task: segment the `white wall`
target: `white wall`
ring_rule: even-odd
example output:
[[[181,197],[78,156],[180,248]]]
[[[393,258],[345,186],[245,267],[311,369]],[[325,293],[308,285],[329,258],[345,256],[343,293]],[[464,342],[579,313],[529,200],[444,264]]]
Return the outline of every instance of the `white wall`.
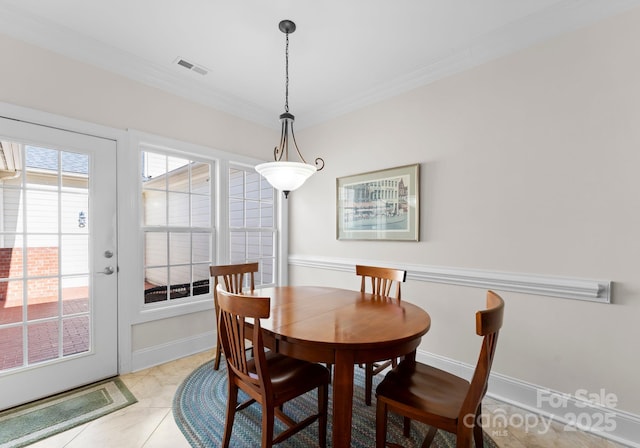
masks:
[[[494,371],[525,382],[573,394],[580,388],[617,394],[618,408],[640,415],[640,359],[636,345],[640,338],[640,174],[640,60],[637,56],[640,39],[640,9],[501,59],[299,133],[298,141],[306,157],[324,157],[326,168],[290,196],[290,254],[305,257],[335,257],[403,264],[440,266],[608,280],[614,281],[612,305],[501,291],[506,301],[505,323],[498,347]],[[337,177],[413,163],[421,163],[421,235],[418,243],[339,241],[335,238],[335,183]],[[432,330],[423,338],[421,350],[474,365],[480,343],[474,332],[474,310],[483,306],[484,289],[410,281],[403,287],[403,298],[426,308],[433,318]],[[292,284],[336,284],[355,288],[360,283],[350,274],[293,265],[289,273]]]

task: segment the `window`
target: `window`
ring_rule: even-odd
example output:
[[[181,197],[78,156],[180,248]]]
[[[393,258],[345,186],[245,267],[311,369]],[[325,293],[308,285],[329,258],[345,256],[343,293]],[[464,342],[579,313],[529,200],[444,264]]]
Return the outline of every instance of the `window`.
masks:
[[[209,272],[209,265],[251,262],[259,262],[259,270],[255,278],[257,286],[272,286],[281,281],[286,282],[286,268],[281,267],[280,255],[284,249],[278,245],[286,243],[279,236],[281,204],[275,190],[253,169],[258,160],[206,147],[131,130],[129,136],[130,151],[120,157],[118,162],[122,172],[129,173],[121,179],[123,191],[138,190],[137,194],[122,201],[125,212],[118,216],[121,230],[119,237],[119,287],[124,291],[136,291],[131,310],[133,323],[143,323],[213,309],[212,288]]]
[[[141,150],[142,164],[141,182],[142,186],[142,224],[144,244],[144,304],[153,303],[208,294],[210,290],[209,281],[209,266],[212,262],[214,231],[212,217],[213,204],[212,199],[211,176],[213,163],[149,150]]]
[[[275,205],[274,188],[251,167],[245,167],[237,165],[230,165],[229,172],[229,263],[259,262],[259,272],[256,278],[256,286],[275,285],[276,241]]]

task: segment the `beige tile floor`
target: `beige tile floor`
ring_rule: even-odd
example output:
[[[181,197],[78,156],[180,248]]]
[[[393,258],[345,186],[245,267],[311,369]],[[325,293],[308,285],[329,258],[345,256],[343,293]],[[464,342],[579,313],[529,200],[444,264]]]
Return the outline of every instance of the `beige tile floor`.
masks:
[[[184,378],[197,367],[214,357],[212,351],[191,356],[138,372],[120,376],[139,402],[101,418],[39,442],[30,446],[36,448],[189,448],[188,444],[174,421],[171,405],[175,391]],[[520,424],[527,415],[524,410],[487,398],[484,403],[488,426],[484,428],[493,438],[500,448],[550,447],[565,448],[613,448],[622,446],[596,436],[578,431],[565,431],[563,426],[555,423],[551,425],[548,431],[542,431],[542,425],[525,430]],[[507,421],[514,423],[505,429],[494,423],[501,421],[491,416],[507,416]]]

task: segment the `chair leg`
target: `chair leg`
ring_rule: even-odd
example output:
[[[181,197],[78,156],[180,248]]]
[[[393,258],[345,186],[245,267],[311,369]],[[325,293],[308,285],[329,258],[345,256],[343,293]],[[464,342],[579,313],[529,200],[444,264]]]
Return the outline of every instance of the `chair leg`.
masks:
[[[237,395],[238,391],[237,386],[233,385],[229,382],[228,389],[228,397],[226,413],[225,426],[221,448],[228,448],[229,446],[236,411],[237,399]]]
[[[468,448],[471,446],[472,438],[472,431],[470,430],[466,430],[461,433],[458,433],[456,437],[456,448]]]
[[[328,401],[328,385],[321,385],[318,389],[318,411],[319,415],[318,422],[319,444],[321,448],[326,448],[327,419]]]
[[[386,443],[387,423],[387,407],[386,403],[382,400],[378,398],[376,406],[376,448],[385,448]]]
[[[262,408],[262,441],[261,448],[270,448],[273,446],[274,426],[274,422],[275,414],[273,406],[263,405]]]
[[[434,439],[438,429],[434,426],[431,426],[421,446],[421,448],[425,448],[430,447],[430,446]],[[459,444],[455,446],[459,447]]]
[[[483,448],[484,444],[483,443],[483,431],[481,423],[482,419],[482,407],[480,403],[476,412],[475,424],[473,432],[475,445],[476,448]]]
[[[374,367],[373,364],[365,364],[365,402],[367,406],[370,406],[372,402],[371,399],[372,394],[373,372]]]
[[[411,430],[411,419],[407,417],[403,417],[403,435],[408,438],[412,437],[411,436],[410,432]]]
[[[214,370],[218,370],[220,365],[221,351],[221,344],[219,338],[218,339],[216,345],[215,353],[214,366]]]

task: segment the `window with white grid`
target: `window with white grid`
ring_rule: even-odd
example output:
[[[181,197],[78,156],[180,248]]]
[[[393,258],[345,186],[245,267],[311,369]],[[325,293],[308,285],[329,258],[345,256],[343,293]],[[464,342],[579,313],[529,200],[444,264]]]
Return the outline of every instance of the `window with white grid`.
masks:
[[[141,150],[142,161],[142,226],[144,238],[144,304],[153,303],[204,295],[210,293],[209,278],[209,266],[212,262],[214,229],[212,219],[213,202],[212,197],[212,182],[213,162],[196,160],[178,155],[168,154],[147,150]]]
[[[276,208],[275,197],[275,191],[271,185],[251,167],[245,167],[232,164],[229,169],[229,263],[259,262],[259,271],[255,280],[257,285],[266,286],[275,284],[276,266],[276,241],[277,237],[275,215]]]

